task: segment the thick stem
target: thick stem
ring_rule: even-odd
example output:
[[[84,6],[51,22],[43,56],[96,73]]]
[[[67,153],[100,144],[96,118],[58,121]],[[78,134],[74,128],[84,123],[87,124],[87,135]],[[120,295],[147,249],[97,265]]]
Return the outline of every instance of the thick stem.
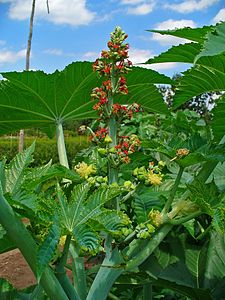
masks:
[[[62,123],[60,122],[59,121],[56,125],[56,134],[57,144],[59,160],[60,164],[64,166],[69,169],[68,159],[67,158],[67,154],[66,150],[64,137]]]
[[[56,270],[58,266],[59,268],[63,267],[64,268],[67,262],[68,255],[70,243],[71,241],[71,235],[67,235],[63,251],[62,255],[57,265],[56,266]]]
[[[126,262],[126,266],[125,270],[127,271],[130,271],[134,269],[144,262],[153,252],[163,240],[170,231],[174,225],[166,224],[162,226],[151,239],[146,246],[146,247],[138,249],[139,250],[137,255],[135,257],[131,257],[127,263]],[[136,246],[139,247],[139,245]]]
[[[104,300],[106,299],[111,288],[114,283],[118,277],[122,274],[124,270],[121,266],[124,262],[124,261],[122,257],[117,248],[116,248],[111,252],[110,257],[106,256],[103,262],[101,267],[98,272],[92,284],[87,297],[86,300],[95,300],[99,299]]]
[[[85,300],[87,295],[87,285],[85,269],[84,264],[84,259],[83,257],[79,257],[77,252],[78,252],[75,246],[75,244],[71,243],[70,247],[70,251],[72,262],[72,268],[74,280],[74,287],[79,295],[79,296],[81,300]]]
[[[180,168],[176,178],[175,182],[170,193],[167,201],[162,211],[162,214],[166,214],[169,210],[173,201],[178,187],[182,176],[183,174],[184,169],[181,166]]]
[[[19,249],[24,257],[31,268],[34,274],[36,274],[36,266],[37,246],[34,240],[24,225],[21,221],[15,214],[13,210],[4,197],[2,193],[1,185],[0,187],[0,208],[1,206],[0,215],[0,222],[6,231],[10,239]],[[47,294],[51,299],[57,300],[68,299],[68,298],[58,281],[54,275],[51,269],[47,267],[43,273],[40,282],[41,285]]]
[[[78,294],[74,288],[71,282],[66,273],[65,266],[66,265],[69,251],[69,248],[71,240],[71,235],[67,235],[66,240],[61,258],[55,268],[56,273],[56,277],[57,277],[69,299],[74,300],[80,300],[80,298]]]

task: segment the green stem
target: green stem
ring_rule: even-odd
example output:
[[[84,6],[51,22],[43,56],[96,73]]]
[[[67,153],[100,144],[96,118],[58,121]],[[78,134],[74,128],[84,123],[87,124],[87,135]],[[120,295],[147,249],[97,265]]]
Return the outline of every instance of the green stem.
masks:
[[[68,159],[67,158],[67,154],[66,150],[64,137],[62,123],[59,121],[56,125],[56,134],[57,144],[59,160],[60,164],[64,166],[69,169]]]
[[[88,294],[86,300],[104,300],[106,299],[111,288],[114,283],[119,276],[123,273],[124,270],[125,269],[119,266],[124,263],[124,261],[122,257],[117,248],[114,248],[112,252],[111,253],[110,257],[106,256],[91,286]]]
[[[127,263],[126,266],[125,270],[128,271],[130,271],[134,269],[144,262],[153,252],[163,240],[170,231],[172,229],[173,225],[169,224],[164,224],[149,241],[147,245],[144,247],[137,250],[139,250],[137,255],[135,257],[131,257]],[[139,244],[137,244],[137,247],[139,247]],[[133,248],[135,247],[134,245]]]
[[[187,216],[177,219],[169,220],[171,221],[167,222],[173,225],[179,225],[189,221],[190,220],[195,218],[201,215],[203,213],[199,211],[198,211],[196,212],[195,212]]]
[[[72,267],[74,282],[74,287],[79,295],[79,296],[81,300],[85,300],[87,295],[87,285],[85,269],[84,264],[84,258],[78,256],[77,250],[74,244],[72,243],[71,242],[70,248],[70,252],[72,260]]]
[[[11,241],[18,247],[34,274],[36,274],[36,266],[37,246],[33,238],[19,218],[15,214],[13,210],[4,197],[2,192],[1,185],[0,188],[0,208],[1,206],[0,215],[0,222],[6,231]],[[49,297],[56,300],[68,299],[68,298],[58,281],[54,275],[51,269],[47,267],[45,271],[44,271],[40,280],[41,285]]]
[[[180,167],[179,171],[176,178],[175,182],[170,193],[167,201],[162,211],[162,214],[164,214],[168,213],[169,210],[173,201],[178,187],[182,176],[183,174],[184,168],[182,167]]]
[[[63,267],[64,268],[67,262],[68,255],[70,243],[71,241],[71,235],[67,235],[64,247],[63,252],[58,264],[57,263],[56,268],[59,267],[59,268]]]
[[[56,273],[56,277],[57,277],[69,299],[74,300],[80,300],[80,298],[78,294],[74,288],[66,273],[65,266],[67,262],[68,255],[70,243],[71,241],[71,235],[67,235],[63,251],[62,255],[59,261],[56,265],[55,269]]]

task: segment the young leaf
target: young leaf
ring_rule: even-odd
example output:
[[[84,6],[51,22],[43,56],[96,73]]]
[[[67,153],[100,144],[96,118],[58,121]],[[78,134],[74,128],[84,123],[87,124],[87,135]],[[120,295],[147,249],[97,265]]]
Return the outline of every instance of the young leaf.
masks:
[[[24,172],[25,169],[29,164],[32,160],[32,155],[34,151],[35,147],[35,143],[34,142],[31,146],[21,153],[17,154],[17,155],[10,163],[7,170],[5,171],[6,183],[6,191],[12,193],[16,193],[18,190],[23,180]]]
[[[55,250],[60,238],[60,231],[57,225],[55,224],[53,224],[50,229],[49,232],[42,245],[39,247],[37,255],[37,279],[39,283],[42,274],[45,269],[48,265],[52,258],[54,254]]]

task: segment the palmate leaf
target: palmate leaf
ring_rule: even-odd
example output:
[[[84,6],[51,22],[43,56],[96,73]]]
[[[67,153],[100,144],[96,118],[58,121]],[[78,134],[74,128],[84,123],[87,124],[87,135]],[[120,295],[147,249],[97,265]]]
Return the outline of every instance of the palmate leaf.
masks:
[[[10,163],[7,170],[5,172],[6,184],[5,188],[6,192],[15,193],[17,192],[24,178],[24,171],[25,169],[29,164],[32,160],[32,155],[34,151],[35,147],[35,143],[34,142],[31,146],[21,153],[17,154],[17,155]]]
[[[60,238],[60,231],[58,227],[54,222],[49,231],[49,232],[42,245],[39,247],[37,255],[37,272],[36,270],[37,280],[39,281],[43,272],[48,265],[52,258],[54,254],[55,250]]]
[[[90,95],[93,88],[101,85],[101,81],[92,70],[92,64],[88,62],[76,62],[69,65],[61,72],[57,71],[51,74],[46,74],[41,71],[7,72],[2,74],[7,80],[2,80],[0,84],[0,134],[12,132],[21,128],[36,127],[40,128],[50,136],[54,134],[56,122],[63,123],[69,120],[93,118],[98,118],[97,114],[92,110],[93,104]],[[166,83],[170,84],[172,82],[170,78],[156,72],[156,71],[139,68],[134,67],[132,72],[127,75],[129,93],[129,97],[127,96],[116,97],[115,102],[124,103],[136,102],[144,106],[144,108],[154,112],[166,112],[167,108],[160,93],[154,85],[160,83]],[[143,93],[139,90],[143,88]]]
[[[52,74],[46,74],[40,71],[25,71],[20,73],[14,72],[4,73],[2,76],[9,80],[1,82],[0,97],[0,110],[1,128],[0,133],[8,132],[20,128],[35,127],[39,127],[44,131],[50,135],[54,130],[56,121],[63,122],[67,120],[94,117],[92,108],[93,103],[90,99],[90,95],[92,88],[98,85],[99,80],[96,75],[92,71],[92,67],[91,63],[85,62],[77,62],[69,65],[61,72],[57,71]]]
[[[86,214],[85,209],[84,203],[87,197],[91,186],[87,183],[82,183],[82,184],[75,186],[72,192],[72,193],[68,207],[70,224],[70,228],[73,229],[75,226],[84,216]]]
[[[81,225],[75,226],[75,228],[73,230],[73,236],[76,241],[84,250],[94,251],[95,250],[99,247],[99,237],[97,233],[95,233],[93,229],[87,224],[83,224]]]

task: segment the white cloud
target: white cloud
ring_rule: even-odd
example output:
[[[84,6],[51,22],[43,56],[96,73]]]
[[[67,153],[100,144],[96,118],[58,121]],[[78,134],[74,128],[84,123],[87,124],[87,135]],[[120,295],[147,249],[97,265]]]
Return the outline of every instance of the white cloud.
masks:
[[[134,65],[137,64],[146,62],[150,57],[153,57],[153,53],[149,50],[140,49],[134,48],[130,48],[129,55],[129,60],[131,60]]]
[[[89,10],[86,6],[86,0],[53,0],[49,2],[50,14],[47,13],[46,1],[40,0],[42,1],[37,1],[35,9],[35,20],[40,18],[46,20],[55,24],[63,24],[75,26],[83,25],[87,25],[96,18],[96,13]],[[10,18],[20,20],[24,20],[30,17],[31,9],[31,0],[5,0],[3,2],[10,2],[9,15]],[[2,0],[0,0],[1,3],[3,0]]]
[[[60,49],[55,48],[51,49],[47,49],[42,52],[44,53],[56,56],[62,56],[63,55],[63,51]]]
[[[178,64],[174,62],[171,62],[167,63],[161,63],[149,65],[146,66],[149,66],[147,67],[156,71],[161,71],[166,70],[177,69],[175,68],[179,65]]]
[[[213,19],[213,22],[216,23],[220,22],[221,21],[225,21],[225,8],[222,8]]]
[[[156,70],[156,71],[173,69],[174,68],[177,66],[177,63],[172,63],[174,62],[168,63],[154,64],[150,65],[146,64],[141,64],[143,63],[154,56],[152,52],[149,50],[139,49],[135,48],[131,48],[129,52],[129,58],[132,62],[133,64],[134,65],[145,68]]]
[[[17,62],[17,61],[25,58],[26,56],[26,49],[23,49],[17,52],[12,51],[5,49],[1,50],[0,51],[0,64],[2,65],[8,63],[13,63]],[[24,63],[25,65],[25,60]]]
[[[136,7],[130,7],[127,9],[127,13],[129,14],[138,15],[144,15],[148,14],[153,11],[154,5],[155,4],[151,3],[149,4],[143,4]]]
[[[91,61],[95,61],[99,56],[100,58],[100,53],[92,51],[91,51],[84,53],[82,56],[83,59]]]
[[[125,5],[127,6],[126,11],[127,14],[138,15],[144,15],[148,14],[153,11],[154,8],[156,3],[156,0],[123,0],[119,2],[121,5]]]
[[[195,28],[196,26],[195,22],[192,20],[184,20],[186,19],[178,20],[169,19],[161,23],[156,24],[156,25],[155,29],[160,30],[170,30],[178,28],[188,27]],[[187,42],[186,41],[186,40],[167,35],[162,35],[157,33],[153,33],[152,40],[159,42],[160,44],[164,46],[169,45],[176,45]]]
[[[165,7],[180,13],[190,13],[196,11],[201,11],[208,8],[216,3],[220,2],[218,1],[220,0],[199,0],[201,1],[193,0],[185,0],[180,3],[174,4],[166,4]]]

